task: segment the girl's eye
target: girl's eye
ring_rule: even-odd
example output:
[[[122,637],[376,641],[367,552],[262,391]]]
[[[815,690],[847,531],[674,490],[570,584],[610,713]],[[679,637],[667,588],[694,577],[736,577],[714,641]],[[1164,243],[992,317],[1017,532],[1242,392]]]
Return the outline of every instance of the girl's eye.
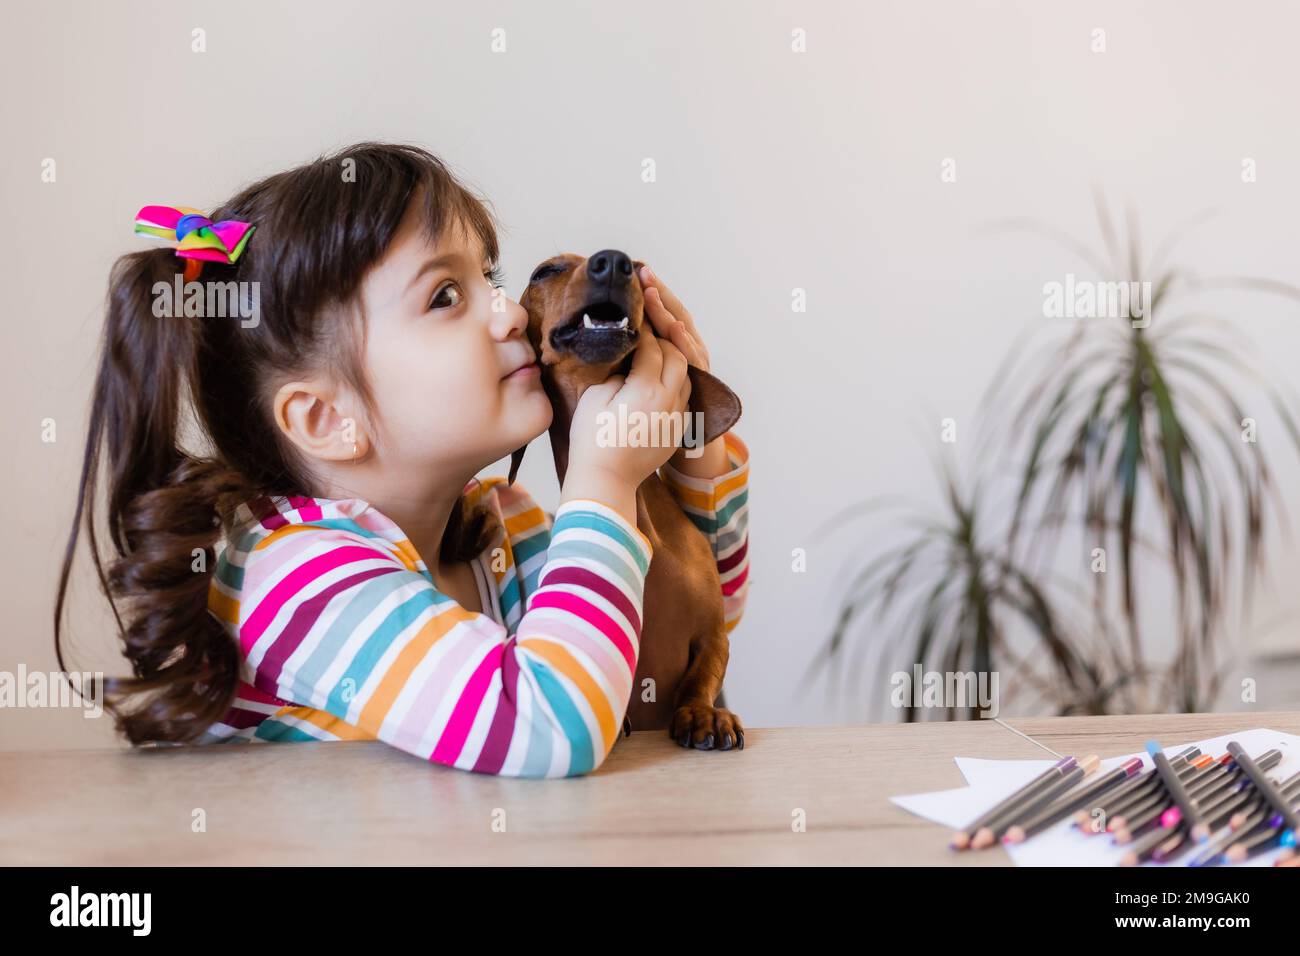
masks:
[[[437,290],[429,305],[429,309],[449,308],[460,304],[463,297],[458,287],[453,283],[447,283]]]
[[[499,289],[503,288],[505,281],[505,274],[500,268],[495,266],[484,273],[489,282],[494,288]]]

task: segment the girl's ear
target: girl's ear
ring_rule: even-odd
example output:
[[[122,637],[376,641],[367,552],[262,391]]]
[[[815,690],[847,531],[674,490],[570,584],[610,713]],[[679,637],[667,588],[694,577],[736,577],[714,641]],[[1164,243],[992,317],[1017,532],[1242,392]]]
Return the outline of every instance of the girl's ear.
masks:
[[[296,381],[285,384],[277,392],[273,401],[274,420],[281,431],[299,450],[314,459],[326,461],[346,461],[362,459],[367,449],[367,443],[354,418],[338,407],[336,395],[316,382]]]

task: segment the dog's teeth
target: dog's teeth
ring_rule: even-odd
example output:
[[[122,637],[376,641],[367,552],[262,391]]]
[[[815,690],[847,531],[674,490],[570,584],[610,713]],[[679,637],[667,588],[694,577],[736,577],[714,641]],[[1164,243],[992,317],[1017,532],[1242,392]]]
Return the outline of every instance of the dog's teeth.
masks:
[[[583,320],[584,327],[588,329],[594,329],[595,327],[592,319],[588,313],[584,313]]]
[[[629,322],[629,318],[625,315],[618,324],[617,328],[622,329],[628,328]]]

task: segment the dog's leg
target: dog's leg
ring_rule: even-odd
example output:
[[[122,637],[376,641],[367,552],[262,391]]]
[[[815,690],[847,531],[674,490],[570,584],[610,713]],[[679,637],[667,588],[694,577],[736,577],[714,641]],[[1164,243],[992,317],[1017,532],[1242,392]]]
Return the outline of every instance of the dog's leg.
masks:
[[[729,657],[729,638],[719,626],[692,643],[690,664],[678,688],[673,717],[669,727],[669,735],[681,746],[707,750],[744,749],[744,730],[739,716],[717,704]]]

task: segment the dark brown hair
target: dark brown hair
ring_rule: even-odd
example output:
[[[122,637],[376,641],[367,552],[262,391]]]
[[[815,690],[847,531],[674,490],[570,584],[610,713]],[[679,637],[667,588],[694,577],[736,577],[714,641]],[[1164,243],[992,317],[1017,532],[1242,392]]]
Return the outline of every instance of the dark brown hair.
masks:
[[[466,189],[434,154],[412,146],[362,143],[250,185],[210,214],[212,221],[232,219],[253,223],[257,229],[235,264],[204,263],[203,282],[257,282],[260,310],[255,325],[236,318],[157,318],[153,310],[155,282],[172,284],[185,263],[169,245],[123,255],[111,271],[104,331],[75,513],[63,560],[54,615],[55,651],[64,672],[61,624],[70,573],[83,520],[100,585],[109,600],[134,677],[105,680],[106,706],[130,743],[192,741],[227,711],[236,693],[240,666],[237,643],[207,607],[219,536],[229,530],[237,504],[261,495],[313,495],[313,478],[304,460],[273,423],[269,399],[284,376],[329,368],[357,392],[368,415],[375,412],[361,362],[365,323],[356,300],[363,278],[385,253],[412,201],[421,203],[425,231],[436,240],[453,227],[477,235],[490,262],[499,256],[493,216],[483,200]],[[441,545],[445,560],[466,560],[486,548],[495,526],[484,510],[470,515],[462,498],[450,517]],[[101,452],[107,481],[107,534],[117,558],[105,572],[94,525]],[[181,435],[189,408],[209,447],[197,456],[181,448]],[[204,553],[203,571],[195,571],[196,549]]]

